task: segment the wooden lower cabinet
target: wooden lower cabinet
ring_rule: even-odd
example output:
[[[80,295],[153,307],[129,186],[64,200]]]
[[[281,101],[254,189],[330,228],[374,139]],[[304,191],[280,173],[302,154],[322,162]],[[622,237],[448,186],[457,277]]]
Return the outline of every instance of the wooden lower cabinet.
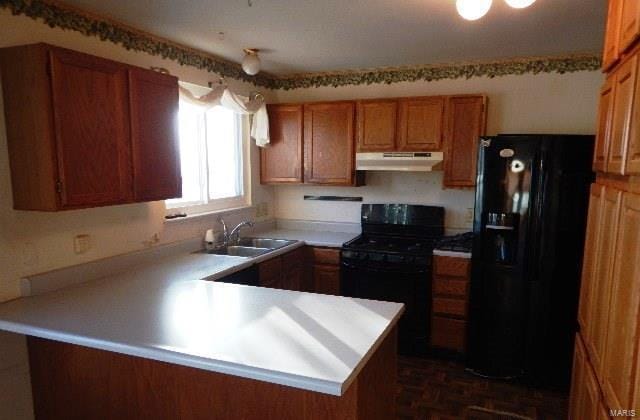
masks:
[[[285,254],[273,258],[265,261],[258,264],[259,276],[259,285],[263,287],[299,291],[306,290],[305,273],[306,249],[302,247]]]
[[[592,189],[579,311],[580,333],[576,340],[573,380],[571,395],[571,419],[600,418],[610,409],[626,419],[625,410],[635,410],[640,414],[640,333],[639,329],[640,311],[640,196],[636,185],[631,181],[599,175],[597,183]],[[594,395],[594,389],[598,389],[598,399]]]
[[[340,250],[335,248],[313,247],[302,247],[290,252],[265,261],[258,264],[259,278],[259,285],[263,287],[299,291],[304,291],[332,295],[341,295],[340,272]]]
[[[388,420],[396,417],[397,351],[397,333],[395,328],[388,335],[340,396],[336,396],[169,363],[28,336],[29,359],[35,419],[102,419],[106,420],[135,419],[167,419],[320,420],[332,419],[359,420]]]
[[[600,418],[602,410],[602,401],[600,389],[594,372],[589,361],[580,335],[578,334],[576,338],[573,366],[571,395],[569,405],[569,420],[594,420]]]
[[[616,257],[612,277],[609,306],[607,312],[609,313],[603,367],[604,392],[611,407],[620,409],[631,408],[640,409],[640,391],[638,385],[640,354],[640,333],[637,328],[640,314],[640,195],[627,192],[623,196],[619,219],[615,253]]]
[[[605,350],[612,278],[613,261],[614,261],[618,219],[622,193],[617,189],[606,187],[600,205],[601,218],[598,227],[598,232],[593,245],[596,249],[597,259],[595,263],[591,299],[588,307],[582,310],[590,313],[590,324],[586,326],[588,340],[585,344],[596,372],[602,377],[602,363]]]
[[[317,247],[312,249],[313,279],[313,291],[316,293],[332,295],[340,295],[341,291],[340,274],[341,276],[340,261],[340,249],[320,248]]]
[[[471,259],[440,256],[435,255],[434,260],[434,265],[432,285],[431,334],[430,344],[433,348],[453,351],[459,353],[464,353],[466,348],[466,340],[469,286],[470,278]]]

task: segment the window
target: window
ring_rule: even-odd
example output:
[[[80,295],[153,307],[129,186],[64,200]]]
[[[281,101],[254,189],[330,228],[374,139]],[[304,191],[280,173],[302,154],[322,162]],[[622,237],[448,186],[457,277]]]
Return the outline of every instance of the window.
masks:
[[[245,144],[246,122],[244,117],[220,106],[209,109],[181,100],[179,106],[179,132],[183,196],[178,199],[167,200],[166,205],[172,214],[179,211],[191,214],[240,207],[248,205],[246,198],[245,153]]]

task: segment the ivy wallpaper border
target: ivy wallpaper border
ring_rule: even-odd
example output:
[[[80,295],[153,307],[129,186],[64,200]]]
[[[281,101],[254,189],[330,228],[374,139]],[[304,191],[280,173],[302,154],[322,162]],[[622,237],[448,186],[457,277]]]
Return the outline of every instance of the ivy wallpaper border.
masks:
[[[486,77],[493,78],[502,76],[547,73],[565,73],[585,71],[596,71],[600,69],[602,64],[600,56],[595,54],[583,54],[553,57],[532,57],[483,62],[458,63],[439,65],[428,65],[409,67],[385,68],[339,72],[314,73],[280,77],[274,77],[273,84],[279,89],[289,90],[293,89],[315,87],[335,87],[353,85],[389,84],[402,82],[431,81],[479,77]]]
[[[120,23],[92,15],[54,1],[30,0],[0,0],[0,8],[9,9],[13,15],[23,15],[43,22],[49,26],[78,32],[87,36],[94,37],[120,45],[126,49],[141,52],[171,60],[183,65],[194,67],[227,77],[252,83],[257,86],[278,90],[287,90],[316,87],[334,87],[354,85],[388,84],[404,82],[427,81],[481,77],[491,78],[510,75],[549,73],[564,73],[599,70],[602,64],[600,56],[596,54],[586,54],[551,57],[531,57],[481,62],[459,63],[356,70],[333,72],[305,73],[287,76],[276,76],[263,72],[256,76],[248,76],[238,64],[135,29]]]
[[[36,20],[40,20],[52,28],[58,28],[75,31],[90,37],[97,37],[103,41],[108,41],[129,50],[146,53],[174,61],[180,64],[194,67],[218,74],[222,76],[249,82],[259,86],[270,87],[272,83],[272,77],[265,73],[253,77],[244,73],[240,65],[150,34],[130,27],[124,24],[92,15],[55,1],[29,0],[0,0],[0,8],[9,9],[13,15],[23,15]]]

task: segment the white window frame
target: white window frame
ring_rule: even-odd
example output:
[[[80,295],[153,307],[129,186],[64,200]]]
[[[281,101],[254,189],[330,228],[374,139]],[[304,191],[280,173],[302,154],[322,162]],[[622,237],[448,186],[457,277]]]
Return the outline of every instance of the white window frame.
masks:
[[[209,188],[205,180],[209,178],[207,151],[207,147],[206,140],[199,145],[200,165],[200,170],[201,190],[204,194],[204,204],[200,201],[184,202],[175,202],[165,201],[165,215],[171,215],[179,213],[183,213],[189,216],[226,211],[241,208],[245,208],[251,206],[250,181],[251,177],[250,166],[251,157],[250,154],[250,127],[249,116],[237,114],[237,122],[241,138],[240,141],[240,154],[242,177],[242,188],[243,194],[239,196],[216,199],[209,200]]]

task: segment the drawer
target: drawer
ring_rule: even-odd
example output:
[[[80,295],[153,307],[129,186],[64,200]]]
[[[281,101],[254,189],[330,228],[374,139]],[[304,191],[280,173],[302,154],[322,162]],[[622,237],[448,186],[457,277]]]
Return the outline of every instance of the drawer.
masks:
[[[460,297],[466,299],[468,292],[469,280],[463,279],[440,278],[436,277],[433,283],[433,294],[438,295],[455,296]]]
[[[313,248],[313,260],[315,264],[338,265],[340,264],[340,249],[324,248]]]
[[[433,314],[439,314],[452,315],[462,317],[466,317],[467,309],[467,301],[459,299],[439,298],[433,298]]]
[[[470,259],[453,257],[437,256],[434,257],[435,273],[437,275],[459,277],[469,278],[470,274]]]
[[[453,350],[459,352],[464,352],[466,345],[466,323],[465,321],[433,316],[432,318],[431,331],[431,346]]]

